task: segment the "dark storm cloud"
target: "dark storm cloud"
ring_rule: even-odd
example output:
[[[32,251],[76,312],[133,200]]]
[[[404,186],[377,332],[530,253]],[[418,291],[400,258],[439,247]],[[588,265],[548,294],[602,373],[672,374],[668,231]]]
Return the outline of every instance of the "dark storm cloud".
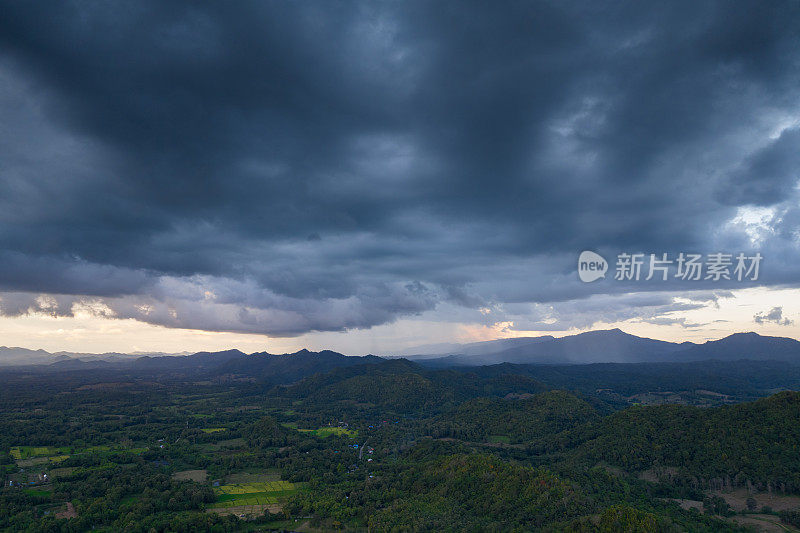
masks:
[[[797,3],[584,3],[344,2],[162,3],[6,3],[0,23],[0,285],[5,291],[69,295],[82,306],[101,298],[109,313],[171,326],[293,335],[309,331],[367,327],[433,309],[442,301],[474,308],[494,304],[562,300],[635,287],[577,284],[573,264],[580,250],[659,252],[769,249],[773,268],[764,272],[765,283],[798,283],[798,149],[800,142],[800,8]],[[754,229],[742,216],[741,206],[772,209],[770,218]],[[7,314],[41,308],[8,296]],[[756,229],[769,238],[753,240]]]
[[[790,196],[793,189],[797,187],[800,174],[800,129],[790,129],[782,132],[776,140],[750,156],[736,172],[732,173],[728,182],[724,183],[719,195],[721,201],[737,205],[751,204],[761,206],[775,204]]]

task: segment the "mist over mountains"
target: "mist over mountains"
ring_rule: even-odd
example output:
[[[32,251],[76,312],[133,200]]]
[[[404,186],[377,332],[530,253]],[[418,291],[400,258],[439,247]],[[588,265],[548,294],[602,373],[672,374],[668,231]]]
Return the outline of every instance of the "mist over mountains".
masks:
[[[0,346],[0,367],[11,366],[44,365],[73,360],[88,362],[96,362],[100,361],[115,362],[131,361],[143,357],[187,356],[190,352],[173,353],[159,352],[134,352],[130,353],[110,352],[96,354],[90,353],[61,351],[52,353],[41,349],[31,349],[15,347]]]

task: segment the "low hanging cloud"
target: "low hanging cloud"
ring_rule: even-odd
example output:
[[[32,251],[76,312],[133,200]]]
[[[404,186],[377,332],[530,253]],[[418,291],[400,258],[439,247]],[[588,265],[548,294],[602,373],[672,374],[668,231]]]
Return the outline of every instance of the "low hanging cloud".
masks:
[[[758,324],[772,323],[784,326],[792,325],[794,322],[787,317],[784,317],[783,312],[783,307],[777,306],[766,312],[760,312],[754,315],[754,322]]]
[[[559,331],[591,328],[601,324],[635,321],[659,325],[676,325],[686,328],[697,328],[706,324],[690,322],[679,314],[689,311],[717,307],[720,300],[734,297],[729,291],[695,291],[678,296],[669,292],[645,292],[610,295],[597,294],[587,298],[558,302],[539,304],[526,304],[504,305],[487,315],[486,322],[497,321],[512,324],[505,329],[509,331]]]
[[[590,2],[513,4],[500,11],[486,3],[350,2],[240,3],[237,7],[179,2],[139,2],[123,16],[101,4],[12,3],[0,19],[0,110],[7,128],[0,128],[0,312],[10,316],[33,312],[67,317],[77,309],[173,327],[286,335],[369,327],[436,310],[528,306],[516,321],[544,325],[540,310],[558,302],[584,301],[587,311],[603,300],[606,316],[630,316],[628,293],[665,292],[664,307],[635,305],[644,321],[680,320],[664,313],[689,292],[731,290],[736,283],[580,284],[574,271],[577,254],[589,248],[610,257],[619,252],[763,252],[764,268],[758,285],[800,286],[800,192],[797,187],[800,146],[800,53],[795,36],[800,28],[800,4],[743,2],[733,11],[725,3],[630,4],[623,18]],[[747,221],[755,208],[770,213],[756,224]]]
[[[438,296],[421,284],[369,286],[347,298],[290,298],[259,288],[254,283],[242,283],[224,279],[196,278],[188,279],[163,278],[151,296],[131,295],[107,297],[96,297],[9,292],[0,294],[0,314],[13,317],[40,314],[56,317],[72,317],[79,313],[110,319],[132,319],[160,326],[216,331],[268,334],[274,336],[294,336],[310,331],[342,331],[355,328],[366,328],[394,321],[399,316],[416,315],[435,307]]]

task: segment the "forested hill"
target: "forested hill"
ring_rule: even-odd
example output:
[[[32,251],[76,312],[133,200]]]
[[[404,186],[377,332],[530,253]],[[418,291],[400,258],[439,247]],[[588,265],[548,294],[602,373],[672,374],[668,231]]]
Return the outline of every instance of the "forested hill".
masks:
[[[783,392],[755,402],[709,409],[673,405],[653,407],[632,407],[608,416],[589,428],[585,436],[586,440],[576,451],[576,457],[586,458],[590,463],[603,461],[630,471],[656,470],[666,476],[683,477],[685,481],[703,488],[754,487],[760,490],[800,493],[800,392]]]
[[[550,391],[518,399],[494,398],[477,398],[464,402],[453,409],[436,417],[427,428],[427,432],[434,438],[446,437],[473,442],[495,442],[529,446],[533,445],[544,446],[546,442],[552,446],[567,433],[574,432],[575,428],[599,419],[599,415],[595,408],[584,400],[564,391]]]
[[[548,390],[547,386],[539,381],[521,374],[505,373],[483,375],[472,372],[462,372],[451,370],[431,371],[405,360],[399,360],[341,368],[326,373],[316,374],[288,387],[277,387],[270,394],[301,399],[319,409],[334,410],[377,410],[415,416],[439,412],[468,399],[480,396],[505,396],[509,394],[529,394]]]
[[[339,409],[345,412],[387,411],[414,416],[439,413],[472,398],[483,397],[512,398],[553,389],[578,391],[597,408],[604,412],[635,404],[674,403],[703,406],[721,405],[756,399],[782,389],[800,389],[800,367],[783,362],[759,361],[633,364],[557,365],[515,365],[509,364],[442,370],[436,370],[405,360],[390,360],[338,368],[326,373],[318,373],[291,385],[279,386],[271,391],[271,395],[307,400],[318,409],[333,412]]]

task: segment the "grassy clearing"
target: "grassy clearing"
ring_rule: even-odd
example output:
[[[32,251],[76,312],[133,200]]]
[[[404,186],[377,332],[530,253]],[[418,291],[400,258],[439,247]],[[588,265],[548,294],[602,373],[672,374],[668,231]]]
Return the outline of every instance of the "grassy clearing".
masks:
[[[493,443],[500,443],[509,444],[510,442],[510,437],[505,435],[494,435],[488,437],[488,442]]]
[[[111,446],[107,445],[96,445],[98,446],[76,447],[69,446],[57,447],[17,446],[9,449],[9,454],[15,461],[18,467],[25,468],[49,464],[53,465],[58,464],[72,456],[88,455],[104,457],[114,453],[142,454],[149,448],[130,448],[120,445]]]
[[[56,479],[59,477],[65,477],[71,475],[76,469],[76,467],[62,467],[58,468],[52,469],[48,471],[50,478]]]
[[[729,504],[733,510],[739,512],[747,510],[747,499],[751,497],[755,499],[757,508],[768,506],[777,511],[787,510],[800,508],[800,496],[761,492],[750,493],[744,488],[728,491],[715,491],[710,494],[722,497]]]
[[[141,447],[139,448],[130,448],[125,450],[127,454],[128,453],[132,454],[139,455],[149,450],[148,449],[147,447]]]
[[[51,496],[52,492],[51,490],[24,489],[24,492],[30,495],[34,496],[43,497],[47,497]]]
[[[51,447],[19,446],[10,448],[10,454],[16,461],[40,457],[54,456],[62,453],[66,454],[71,452],[71,448],[66,447],[57,448]]]
[[[122,450],[136,452],[133,450],[126,450],[122,448],[103,445],[78,448],[67,446],[62,447],[40,446],[18,446],[10,448],[9,453],[19,467],[29,467],[47,464],[56,464],[61,462],[74,455],[88,454],[97,455],[103,455]],[[144,447],[141,451],[145,451]]]
[[[316,435],[320,437],[324,438],[330,435],[345,435],[351,438],[354,438],[358,435],[357,431],[339,427],[324,427],[316,430]]]
[[[184,471],[176,472],[172,475],[172,479],[179,481],[192,481],[201,483],[206,481],[207,477],[207,470],[186,470]]]
[[[93,446],[82,449],[77,453],[106,453],[112,451],[112,447],[105,445],[98,446]]]
[[[227,475],[224,479],[226,485],[230,485],[254,483],[265,483],[275,481],[280,481],[281,473],[279,469],[271,469],[269,470],[250,472],[240,472]]]
[[[223,432],[227,430],[227,428],[220,427],[217,427],[213,428],[202,428],[201,430],[205,433],[210,434],[214,433]]]
[[[236,495],[258,493],[278,493],[288,491],[294,491],[296,487],[294,483],[282,480],[276,480],[274,481],[262,482],[242,483],[225,485],[215,488],[215,493],[227,495]]]
[[[276,513],[283,509],[280,504],[271,504],[257,505],[229,506],[222,506],[209,509],[207,512],[212,512],[221,515],[235,515],[241,517],[252,519],[261,517],[265,511]],[[243,531],[264,531],[260,525],[251,524],[244,527]],[[290,529],[279,529],[282,531]],[[270,532],[275,529],[269,529]]]
[[[218,507],[233,507],[255,505],[274,505],[278,503],[278,497],[269,493],[246,493],[248,494],[234,495],[219,495],[215,504]]]
[[[71,456],[67,455],[57,455],[59,456],[41,457],[33,457],[28,459],[18,460],[16,462],[17,466],[21,468],[25,468],[42,465],[49,464],[57,464],[65,460]]]
[[[26,468],[41,465],[47,464],[49,462],[47,457],[32,457],[34,458],[19,460],[15,461],[17,466],[21,468]]]
[[[125,448],[115,448],[105,445],[100,445],[81,448],[76,448],[67,446],[61,447],[54,447],[18,446],[10,448],[9,453],[17,462],[28,462],[20,466],[40,464],[47,462],[60,462],[72,455],[89,454],[107,454],[117,449],[122,450]],[[147,450],[142,447],[142,451]]]
[[[284,423],[283,426],[289,428],[294,429],[300,432],[314,435],[321,438],[325,438],[331,435],[345,435],[351,438],[357,437],[358,433],[356,430],[352,430],[340,427],[323,427],[316,429],[299,429],[295,423]]]
[[[243,449],[246,445],[244,438],[238,438],[236,439],[223,440],[213,443],[206,443],[201,446],[201,449],[206,453],[214,453],[229,450]]]

